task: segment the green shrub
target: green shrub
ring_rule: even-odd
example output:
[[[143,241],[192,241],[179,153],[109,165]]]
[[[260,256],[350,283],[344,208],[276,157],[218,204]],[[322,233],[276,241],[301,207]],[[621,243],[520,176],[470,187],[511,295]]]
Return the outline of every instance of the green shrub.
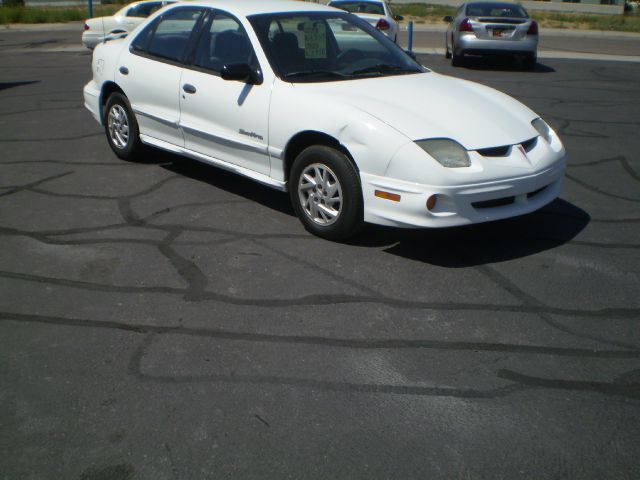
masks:
[[[2,4],[2,6],[7,7],[24,7],[25,5],[25,1],[23,0],[4,0]]]
[[[72,21],[82,21],[88,17],[87,7],[82,6],[76,7],[6,7],[0,8],[0,24],[25,23],[60,23]],[[100,16],[111,15],[121,8],[117,5],[108,5],[94,7],[94,16]]]

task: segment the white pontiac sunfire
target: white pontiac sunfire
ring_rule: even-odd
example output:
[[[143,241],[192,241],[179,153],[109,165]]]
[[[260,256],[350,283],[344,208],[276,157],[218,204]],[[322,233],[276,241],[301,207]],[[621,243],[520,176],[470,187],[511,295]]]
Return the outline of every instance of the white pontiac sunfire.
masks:
[[[403,227],[447,227],[501,219],[535,211],[559,196],[565,168],[565,151],[556,133],[533,111],[506,95],[479,84],[440,75],[421,66],[382,33],[355,15],[325,6],[301,2],[272,0],[221,0],[195,1],[165,7],[124,38],[98,45],[93,54],[93,78],[84,88],[85,105],[103,126],[110,146],[118,157],[129,160],[142,154],[146,144],[224,168],[289,193],[295,212],[309,232],[333,240],[353,236],[365,222]]]

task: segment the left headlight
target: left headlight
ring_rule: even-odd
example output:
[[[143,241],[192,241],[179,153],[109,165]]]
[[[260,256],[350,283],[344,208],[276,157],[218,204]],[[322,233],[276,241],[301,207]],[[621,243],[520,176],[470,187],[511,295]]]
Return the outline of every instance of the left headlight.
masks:
[[[552,143],[551,142],[553,131],[549,125],[545,121],[538,117],[530,123],[534,127],[541,137],[545,139],[548,143]]]
[[[458,143],[450,139],[430,139],[426,140],[421,140],[414,142],[443,166],[449,168],[454,168],[469,167],[471,164],[469,156],[466,150]]]

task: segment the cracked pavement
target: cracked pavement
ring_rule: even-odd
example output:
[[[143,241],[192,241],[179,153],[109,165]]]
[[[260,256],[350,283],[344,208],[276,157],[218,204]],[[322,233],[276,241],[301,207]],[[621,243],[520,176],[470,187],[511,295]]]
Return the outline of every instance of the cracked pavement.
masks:
[[[438,71],[477,81],[510,93],[538,112],[558,130],[567,148],[569,165],[562,198],[534,214],[506,221],[451,230],[411,231],[369,226],[358,239],[343,245],[311,237],[293,215],[286,195],[209,166],[153,150],[142,163],[121,162],[111,153],[102,131],[82,105],[82,87],[91,74],[89,53],[29,51],[32,45],[47,40],[42,32],[0,33],[0,473],[1,479],[150,479],[235,478],[630,479],[640,477],[640,257],[639,71],[632,63],[545,59],[532,74],[495,61],[453,70],[442,57],[422,56],[424,63]],[[55,32],[56,41],[73,43],[75,33]]]

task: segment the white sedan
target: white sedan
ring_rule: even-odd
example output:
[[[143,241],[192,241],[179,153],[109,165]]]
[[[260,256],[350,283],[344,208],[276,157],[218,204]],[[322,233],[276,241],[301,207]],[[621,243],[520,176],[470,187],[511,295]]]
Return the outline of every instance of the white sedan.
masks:
[[[307,230],[328,239],[343,239],[356,234],[364,222],[403,227],[447,227],[495,220],[533,212],[559,196],[565,169],[565,149],[555,132],[538,115],[513,98],[482,85],[437,74],[421,66],[383,34],[359,17],[324,6],[309,3],[273,0],[217,0],[168,6],[126,37],[99,45],[92,56],[93,79],[84,87],[85,106],[104,127],[109,144],[118,157],[131,160],[150,153],[143,146],[153,146],[235,172],[272,187],[289,192],[294,210]]]
[[[397,22],[403,20],[403,17],[399,15],[393,15],[387,2],[383,0],[331,0],[328,4],[329,6],[347,11],[356,15],[365,20],[383,32],[396,43],[398,37],[399,27]]]
[[[145,1],[135,2],[127,5],[121,9],[112,16],[92,18],[85,21],[82,37],[82,42],[85,47],[92,49],[106,38],[112,35],[124,34],[132,30],[153,13],[169,3],[174,3],[170,0],[168,1]]]

